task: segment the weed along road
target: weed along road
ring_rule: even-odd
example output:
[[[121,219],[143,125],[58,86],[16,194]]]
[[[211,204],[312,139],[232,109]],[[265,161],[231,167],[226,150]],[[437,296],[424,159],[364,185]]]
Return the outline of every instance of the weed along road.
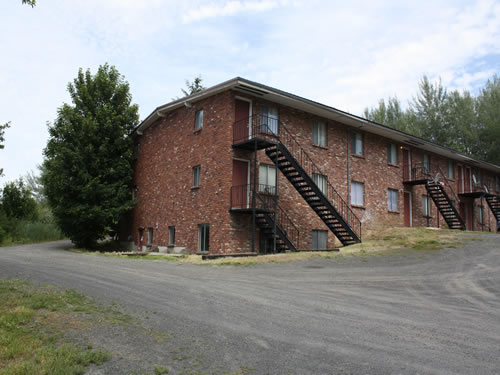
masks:
[[[17,278],[74,289],[91,297],[100,303],[116,306],[133,317],[155,335],[163,335],[164,340],[149,340],[144,332],[129,327],[107,328],[93,334],[95,346],[105,347],[113,359],[91,373],[143,373],[138,370],[160,361],[169,367],[169,374],[496,374],[500,371],[500,237],[495,234],[477,234],[476,239],[453,249],[392,251],[384,255],[340,256],[329,259],[319,258],[289,263],[242,266],[202,266],[173,262],[93,256],[64,251],[72,245],[66,242],[0,248],[0,274],[2,278]]]

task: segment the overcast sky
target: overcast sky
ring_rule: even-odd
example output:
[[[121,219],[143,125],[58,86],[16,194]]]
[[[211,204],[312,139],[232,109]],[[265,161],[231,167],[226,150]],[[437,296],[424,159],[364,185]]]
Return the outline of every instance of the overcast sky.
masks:
[[[67,84],[75,78],[80,67],[95,72],[97,67],[106,62],[116,66],[129,82],[134,102],[139,105],[141,119],[145,118],[153,109],[179,95],[185,81],[201,74],[205,86],[211,86],[234,77],[240,76],[360,115],[364,108],[376,105],[379,99],[396,95],[405,102],[415,94],[418,80],[426,73],[432,80],[441,77],[445,87],[477,91],[489,77],[500,73],[500,1],[447,0],[393,1],[239,0],[221,1],[185,0],[38,0],[36,8],[21,5],[21,0],[0,0],[0,124],[11,120],[12,127],[6,131],[5,149],[0,151],[0,164],[6,175],[0,179],[0,186],[36,168],[43,160],[42,152],[47,140],[47,123],[55,119],[57,108],[68,101]]]

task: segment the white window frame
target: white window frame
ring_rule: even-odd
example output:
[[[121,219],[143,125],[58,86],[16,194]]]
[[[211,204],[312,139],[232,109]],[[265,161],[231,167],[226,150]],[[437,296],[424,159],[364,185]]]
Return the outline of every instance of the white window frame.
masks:
[[[480,225],[484,225],[484,206],[480,205],[479,207],[478,205],[478,221]]]
[[[364,155],[364,136],[362,133],[356,132],[352,132],[351,135],[351,149],[352,147],[351,154],[362,156]]]
[[[320,250],[327,249],[328,243],[328,231],[326,230],[317,230],[313,229],[312,232],[312,244],[311,248],[314,250]]]
[[[312,178],[313,182],[317,185],[320,191],[326,196],[328,196],[328,177],[325,175],[314,173],[312,173]]]
[[[195,112],[195,130],[198,130],[203,128],[204,111],[203,110],[199,110]]]
[[[430,173],[430,158],[428,154],[427,153],[423,153],[422,156],[422,172],[425,173]]]
[[[201,184],[201,165],[197,165],[192,168],[193,172],[193,187],[199,187]]]
[[[326,124],[322,121],[315,121],[317,120],[313,121],[312,130],[312,143],[319,146],[326,147],[328,146],[327,128]]]
[[[388,164],[393,165],[398,165],[398,148],[396,144],[388,144],[387,151],[387,160]]]
[[[356,181],[352,181],[351,184],[351,205],[355,206],[359,206],[363,207],[364,205],[364,183]],[[355,188],[355,187],[359,187],[361,191],[359,193],[358,188]]]
[[[430,196],[426,195],[422,195],[422,213],[424,217],[430,217]]]
[[[276,187],[277,171],[275,165],[265,164],[259,164],[259,192],[264,193],[272,194],[276,194]]]
[[[261,108],[261,127],[260,131],[263,133],[272,134],[278,134],[279,128],[279,113],[277,107],[264,105]]]
[[[448,159],[447,168],[447,177],[451,179],[455,179],[455,164],[453,161],[449,160]]]
[[[153,243],[153,229],[152,227],[148,227],[147,232],[148,236],[147,237],[147,245],[152,245]]]
[[[198,251],[201,252],[208,252],[209,250],[210,238],[210,225],[208,224],[198,224]]]
[[[388,188],[387,193],[388,210],[390,211],[397,212],[399,211],[398,206],[399,195],[399,191],[396,189]]]

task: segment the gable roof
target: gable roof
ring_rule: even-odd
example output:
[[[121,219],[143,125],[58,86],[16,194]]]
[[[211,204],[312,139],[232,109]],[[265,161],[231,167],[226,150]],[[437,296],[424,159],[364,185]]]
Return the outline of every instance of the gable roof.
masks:
[[[500,173],[500,166],[487,162],[472,158],[457,151],[389,127],[363,118],[335,108],[268,86],[239,77],[232,79],[211,87],[189,96],[181,98],[158,107],[132,131],[139,135],[156,121],[167,113],[181,107],[227,90],[234,90],[267,100],[294,108],[325,118],[330,119],[362,131],[382,136],[404,145],[413,146],[457,161],[466,163],[489,170],[495,173]]]

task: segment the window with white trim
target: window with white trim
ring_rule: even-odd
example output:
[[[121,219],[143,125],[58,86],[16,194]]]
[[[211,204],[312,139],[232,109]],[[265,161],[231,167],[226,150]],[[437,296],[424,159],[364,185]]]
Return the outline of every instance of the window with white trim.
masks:
[[[328,191],[327,180],[327,176],[320,174],[312,173],[312,177],[313,181],[318,187],[321,192],[325,195],[327,195]]]
[[[147,245],[152,245],[153,241],[153,228],[149,227],[151,228],[148,228],[147,233],[148,233],[147,240]]]
[[[391,211],[398,211],[398,190],[394,189],[388,189],[387,202],[388,200],[388,210]]]
[[[194,167],[193,168],[193,187],[197,187],[200,186],[201,174],[201,166],[199,165]]]
[[[202,129],[203,125],[204,110],[200,110],[195,113],[195,130]]]
[[[272,194],[276,194],[276,170],[275,166],[266,164],[259,164],[259,192],[267,193]]]
[[[312,144],[326,147],[327,145],[327,128],[325,123],[320,121],[313,121],[312,132]]]
[[[398,149],[396,145],[394,144],[388,144],[387,151],[387,160],[388,164],[395,165],[399,164],[398,163]]]
[[[422,195],[422,212],[423,216],[428,217],[430,216],[430,197],[426,195]]]
[[[276,107],[266,106],[261,106],[261,123],[260,121],[261,128],[261,132],[265,133],[269,133],[278,134],[278,123],[279,119],[278,114],[278,110]]]
[[[478,217],[479,224],[483,225],[484,223],[484,207],[482,206],[477,207],[479,208]]]
[[[364,153],[363,134],[356,132],[352,132],[351,135],[351,152],[352,154],[362,156]]]
[[[454,179],[455,177],[455,166],[454,162],[453,162],[449,160],[447,163],[447,177],[451,179]]]
[[[422,155],[422,172],[425,173],[430,173],[430,159],[428,154],[424,153]]]
[[[353,182],[355,181],[351,182],[351,205],[360,206],[364,206],[364,184],[359,182]]]
[[[201,252],[208,252],[209,250],[209,231],[210,227],[209,224],[199,224],[198,227],[198,250]]]
[[[312,230],[312,249],[315,250],[327,249],[327,240],[328,232],[325,230]]]

